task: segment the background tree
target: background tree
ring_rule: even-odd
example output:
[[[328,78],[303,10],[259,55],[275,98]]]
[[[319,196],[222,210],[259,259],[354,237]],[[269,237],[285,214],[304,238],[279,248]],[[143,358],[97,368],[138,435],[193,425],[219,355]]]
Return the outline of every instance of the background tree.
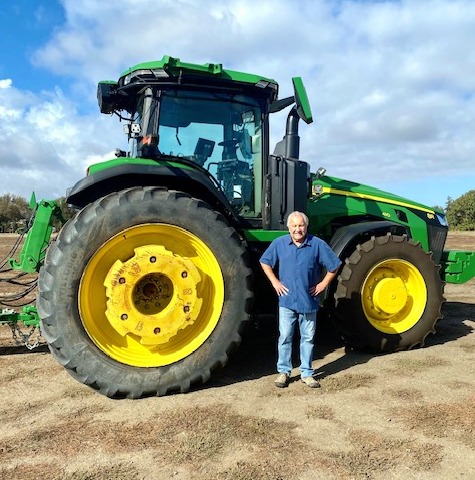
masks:
[[[18,225],[26,222],[31,215],[28,203],[25,198],[8,193],[0,197],[0,225],[4,231],[10,230],[15,231]]]
[[[54,219],[53,224],[58,231],[62,226],[67,221],[73,217],[77,211],[77,210],[70,207],[66,202],[66,198],[65,197],[61,197],[55,200],[56,204],[60,207],[63,218],[63,219],[62,223],[60,220]]]
[[[446,201],[445,208],[445,212],[447,212],[450,206],[453,201],[453,198],[449,196],[448,196]]]
[[[20,231],[23,227],[27,226],[30,219],[33,213],[30,208],[29,203],[25,198],[7,193],[6,195],[0,196],[0,232],[15,232]],[[55,200],[55,202],[61,210],[64,222],[59,219],[53,218],[53,225],[58,231],[66,221],[73,217],[76,212],[76,210],[67,205],[65,197],[61,197]]]
[[[449,225],[452,230],[460,230],[464,231],[471,230],[475,230],[475,190],[471,190],[457,199],[453,200],[449,199],[447,203],[446,215]]]

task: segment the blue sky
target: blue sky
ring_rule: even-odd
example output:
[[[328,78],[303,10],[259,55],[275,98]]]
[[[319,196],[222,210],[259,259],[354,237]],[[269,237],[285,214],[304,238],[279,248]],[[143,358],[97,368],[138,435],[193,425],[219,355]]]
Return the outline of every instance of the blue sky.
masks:
[[[401,0],[397,1],[303,0],[117,0],[108,3],[93,0],[0,0],[0,194],[11,193],[28,198],[33,190],[39,198],[57,198],[84,175],[88,164],[112,158],[115,147],[126,148],[122,127],[115,117],[100,115],[96,101],[97,81],[117,78],[123,70],[139,62],[160,59],[165,53],[193,63],[223,63],[224,67],[271,77],[279,81],[282,98],[291,94],[291,76],[303,76],[315,118],[313,125],[301,125],[301,159],[309,162],[312,171],[323,165],[329,174],[380,188],[430,206],[444,206],[448,197],[455,199],[475,188],[475,6],[474,0]],[[278,142],[284,133],[285,113],[272,121],[272,143]]]

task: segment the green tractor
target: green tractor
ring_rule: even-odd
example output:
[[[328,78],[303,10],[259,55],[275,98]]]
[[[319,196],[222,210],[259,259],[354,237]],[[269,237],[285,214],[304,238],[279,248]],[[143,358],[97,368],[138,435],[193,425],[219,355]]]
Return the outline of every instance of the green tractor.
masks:
[[[98,101],[101,113],[118,115],[129,141],[129,152],[118,150],[114,159],[90,166],[86,175],[67,192],[67,203],[78,210],[46,251],[51,232],[51,220],[58,212],[50,202],[33,203],[38,212],[20,257],[12,266],[28,271],[39,270],[37,316],[52,354],[75,378],[108,396],[134,398],[186,391],[194,384],[207,381],[214,369],[226,365],[230,352],[239,345],[244,327],[253,316],[276,311],[275,296],[259,267],[259,257],[271,240],[287,232],[286,215],[297,209],[310,217],[310,232],[326,240],[344,262],[338,277],[322,299],[325,314],[348,344],[378,352],[396,351],[422,344],[441,316],[444,282],[462,283],[475,276],[472,252],[443,252],[448,229],[444,213],[370,187],[326,175],[324,168],[312,174],[308,163],[299,159],[299,119],[311,124],[313,116],[301,78],[293,78],[294,96],[278,99],[278,83],[268,78],[224,69],[220,64],[193,65],[165,55],[160,61],[139,64],[125,71],[117,81],[101,81],[98,86]],[[284,137],[270,151],[269,115],[290,107]],[[32,310],[17,317],[22,321]],[[11,311],[6,321],[13,322]]]

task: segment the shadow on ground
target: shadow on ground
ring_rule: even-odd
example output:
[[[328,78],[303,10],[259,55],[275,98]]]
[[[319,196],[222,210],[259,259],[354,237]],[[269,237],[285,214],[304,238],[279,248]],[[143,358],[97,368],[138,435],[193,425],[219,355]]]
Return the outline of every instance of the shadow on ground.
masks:
[[[259,322],[251,324],[244,333],[241,345],[230,357],[228,364],[222,369],[213,373],[211,380],[203,385],[196,385],[192,390],[228,385],[276,374],[277,339],[278,337],[277,320],[276,316],[262,317]],[[316,372],[319,379],[344,371],[356,365],[365,363],[376,355],[346,347],[341,339],[330,325],[326,324],[317,328],[316,343],[314,358],[320,366]],[[426,348],[451,342],[470,334],[475,329],[475,304],[459,302],[446,302],[443,307],[443,319],[436,324],[436,335],[430,335],[426,340]],[[32,350],[28,350],[25,346],[0,346],[0,356],[19,355],[34,353],[48,353],[49,349],[45,343]],[[294,352],[293,364],[296,368],[299,364],[298,353],[298,334],[294,340]],[[342,355],[328,363],[324,361],[326,356],[338,350],[344,348]]]
[[[0,346],[0,356],[17,355],[29,354],[42,353],[49,353],[49,349],[46,344],[42,344],[30,350],[26,346],[22,345],[14,346]]]
[[[240,347],[230,357],[228,364],[221,370],[214,373],[210,381],[204,385],[196,386],[195,389],[223,386],[276,374],[277,339],[278,335],[276,316],[265,317],[259,324],[251,325],[245,333]],[[329,324],[317,329],[314,358],[320,365],[323,358],[339,349],[345,348],[344,354],[335,360],[320,366],[316,372],[316,376],[321,379],[349,369],[354,366],[365,363],[379,354],[369,353],[347,347]],[[457,340],[471,333],[475,327],[466,324],[466,320],[475,322],[475,304],[471,304],[459,302],[446,302],[443,307],[443,318],[436,324],[436,334],[427,336],[424,348],[447,343]],[[293,349],[294,353],[293,363],[294,367],[298,367],[298,335],[296,335]]]
[[[204,385],[198,386],[198,389],[222,386],[255,379],[276,374],[277,344],[278,335],[277,318],[273,316],[266,317],[258,323],[250,326],[244,334],[242,342],[238,349],[231,355],[228,364],[221,370],[214,373],[210,381]],[[317,330],[314,355],[315,360],[323,359],[329,354],[338,349],[344,348],[344,343],[330,327],[319,327]],[[337,372],[348,368],[354,365],[368,361],[373,355],[351,352],[338,361],[333,362],[319,369],[317,373],[320,379]],[[297,330],[293,345],[293,367],[299,367],[299,339]]]
[[[443,306],[442,311],[443,317],[436,325],[436,334],[429,336],[426,341],[426,346],[439,345],[454,341],[468,335],[474,330],[475,324],[475,304],[460,302],[446,302]]]

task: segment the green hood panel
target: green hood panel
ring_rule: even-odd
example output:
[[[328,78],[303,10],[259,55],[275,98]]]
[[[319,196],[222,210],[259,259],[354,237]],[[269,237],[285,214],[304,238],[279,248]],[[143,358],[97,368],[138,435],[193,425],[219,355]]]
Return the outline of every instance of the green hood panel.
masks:
[[[388,203],[394,206],[398,206],[422,211],[428,213],[438,213],[443,214],[442,211],[427,206],[370,186],[353,182],[335,177],[324,176],[312,182],[312,193],[314,197],[318,197],[327,194],[343,196],[350,198]]]

